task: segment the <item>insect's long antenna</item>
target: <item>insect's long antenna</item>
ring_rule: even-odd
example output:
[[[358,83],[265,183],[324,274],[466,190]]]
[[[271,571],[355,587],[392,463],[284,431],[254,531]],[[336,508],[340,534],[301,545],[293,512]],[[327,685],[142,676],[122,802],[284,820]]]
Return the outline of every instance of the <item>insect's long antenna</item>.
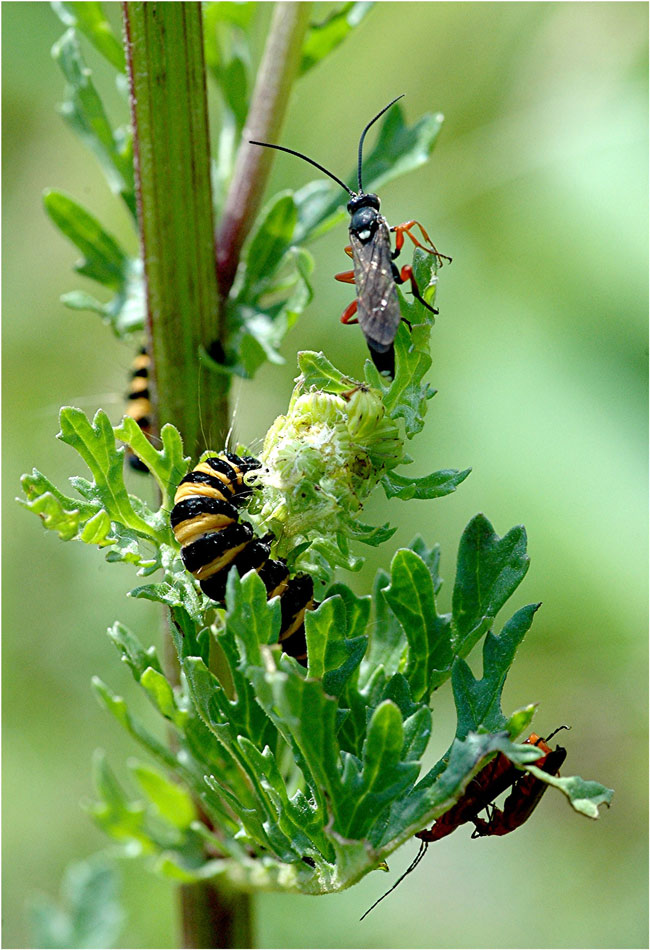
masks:
[[[385,898],[396,889],[399,884],[403,881],[405,877],[414,871],[426,853],[428,846],[428,842],[422,841],[416,856],[405,872],[399,878],[391,888],[387,891],[377,900],[373,904],[362,916],[360,922]]]
[[[363,193],[362,178],[362,158],[363,144],[366,134],[371,127],[395,102],[404,97],[405,94],[401,94],[389,103],[367,124],[362,133],[360,138],[358,152],[358,173],[359,193]]]
[[[283,151],[298,157],[304,160],[317,168],[339,184],[343,188],[354,198],[355,193],[339,178],[323,166],[314,160],[299,152],[283,146],[273,144],[249,140],[249,144],[272,148],[278,150]]]
[[[553,737],[560,731],[565,730],[569,730],[572,728],[567,725],[561,725],[556,729],[548,736],[546,737],[544,741],[547,742]]]

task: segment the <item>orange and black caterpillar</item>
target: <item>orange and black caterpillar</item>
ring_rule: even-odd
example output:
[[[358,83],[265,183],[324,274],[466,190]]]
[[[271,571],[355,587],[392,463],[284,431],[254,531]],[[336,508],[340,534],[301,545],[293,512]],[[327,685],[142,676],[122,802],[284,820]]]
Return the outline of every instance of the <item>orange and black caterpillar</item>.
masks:
[[[172,529],[180,546],[183,563],[198,581],[203,592],[223,607],[228,573],[235,566],[241,576],[254,568],[264,582],[269,599],[276,596],[281,597],[281,626],[279,640],[284,651],[304,664],[307,657],[304,623],[305,611],[314,608],[312,578],[304,573],[291,577],[285,561],[270,559],[270,546],[274,535],[256,538],[250,524],[240,521],[238,508],[249,501],[253,489],[243,480],[246,474],[260,468],[262,463],[251,457],[243,457],[224,451],[218,455],[206,458],[181,480],[176,492],[170,518]]]
[[[139,351],[132,364],[129,391],[127,395],[127,401],[126,415],[134,419],[144,434],[150,438],[153,431],[152,408],[149,389],[149,373],[151,365],[151,360],[144,345]],[[148,473],[149,469],[134,452],[127,450],[127,461],[131,468],[137,471]]]

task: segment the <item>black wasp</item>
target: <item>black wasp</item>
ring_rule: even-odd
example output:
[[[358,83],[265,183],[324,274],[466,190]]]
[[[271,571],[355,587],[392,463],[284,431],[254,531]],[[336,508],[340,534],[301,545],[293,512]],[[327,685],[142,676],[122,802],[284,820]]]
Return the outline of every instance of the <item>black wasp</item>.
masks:
[[[380,198],[375,194],[364,192],[362,182],[362,155],[365,136],[374,123],[396,102],[404,96],[398,96],[382,109],[365,127],[360,138],[358,150],[358,192],[354,192],[339,178],[323,166],[300,152],[279,145],[253,141],[249,144],[273,148],[296,156],[310,163],[335,181],[351,195],[347,208],[350,215],[349,232],[351,244],[344,251],[353,258],[354,269],[335,275],[337,280],[356,285],[357,296],[340,317],[343,323],[358,322],[363,332],[372,358],[379,371],[392,377],[394,373],[394,341],[401,318],[400,306],[396,286],[410,280],[412,295],[431,312],[438,313],[422,298],[411,265],[405,265],[399,270],[394,262],[400,253],[407,235],[417,247],[435,255],[440,263],[452,259],[439,253],[421,223],[413,219],[392,228],[380,213]],[[412,230],[416,225],[429,246],[425,246],[413,235]],[[390,232],[395,232],[395,251],[391,249]]]

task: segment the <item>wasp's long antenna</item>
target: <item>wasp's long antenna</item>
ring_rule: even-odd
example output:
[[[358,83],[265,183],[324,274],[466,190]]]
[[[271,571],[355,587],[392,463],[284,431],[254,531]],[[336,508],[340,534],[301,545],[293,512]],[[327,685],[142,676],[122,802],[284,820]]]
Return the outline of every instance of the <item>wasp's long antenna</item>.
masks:
[[[339,184],[343,188],[354,198],[355,193],[339,178],[323,166],[314,160],[299,152],[283,146],[267,143],[249,140],[249,144],[272,148],[283,151],[298,157],[304,160],[317,168]]]
[[[358,152],[358,173],[359,193],[363,193],[362,178],[362,158],[363,144],[366,134],[371,127],[395,102],[404,97],[405,94],[401,94],[389,103],[367,124],[362,133],[360,138]]]

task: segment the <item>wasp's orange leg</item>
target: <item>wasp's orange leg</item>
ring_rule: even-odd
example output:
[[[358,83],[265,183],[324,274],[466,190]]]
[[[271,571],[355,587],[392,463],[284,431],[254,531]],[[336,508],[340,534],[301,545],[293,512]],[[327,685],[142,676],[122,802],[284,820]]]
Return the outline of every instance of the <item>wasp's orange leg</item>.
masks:
[[[353,256],[352,246],[350,245],[349,245],[344,248],[344,252],[350,257],[352,258]]]
[[[342,282],[349,283],[355,283],[354,270],[343,272],[335,275],[335,279]]]
[[[340,319],[343,324],[356,323],[359,321],[353,316],[357,311],[358,304],[356,298],[345,310]]]
[[[438,252],[425,229],[418,220],[411,220],[401,225],[395,226],[390,229],[396,234],[395,245],[395,250],[392,256],[394,260],[400,253],[404,243],[404,234],[408,235],[415,245],[429,253],[433,253],[437,258],[441,267],[443,259],[451,262],[452,258]],[[418,226],[424,239],[431,247],[426,247],[411,233],[411,229],[416,225]]]

